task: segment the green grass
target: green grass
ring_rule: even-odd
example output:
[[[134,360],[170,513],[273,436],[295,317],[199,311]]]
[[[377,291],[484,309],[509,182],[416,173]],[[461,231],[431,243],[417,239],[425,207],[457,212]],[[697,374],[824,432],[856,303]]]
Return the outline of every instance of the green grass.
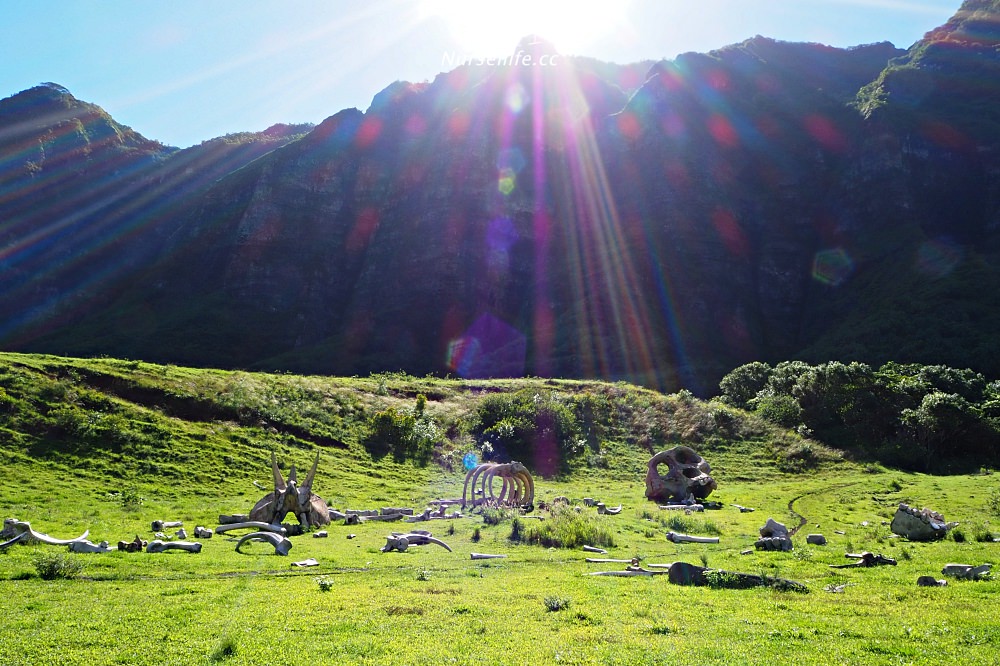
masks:
[[[767,664],[794,658],[795,663],[992,663],[1000,641],[991,610],[1000,582],[952,582],[946,588],[917,588],[918,575],[936,575],[947,562],[995,563],[998,544],[975,539],[995,522],[1000,476],[988,474],[936,477],[854,464],[825,449],[816,467],[790,474],[781,455],[803,441],[732,408],[619,384],[535,379],[472,382],[390,375],[348,379],[198,370],[111,359],[82,360],[2,353],[0,367],[0,511],[55,537],[70,538],[89,528],[93,542],[151,538],[151,520],[183,520],[189,532],[198,524],[215,527],[219,513],[244,513],[269,489],[271,450],[285,468],[305,465],[321,453],[314,489],[336,508],[423,507],[432,498],[461,496],[464,476],[460,455],[477,448],[473,419],[484,394],[541,389],[573,412],[585,445],[559,477],[536,477],[536,506],[562,495],[575,500],[564,519],[540,509],[519,521],[522,534],[564,528],[570,548],[511,541],[512,519],[486,525],[481,515],[415,525],[448,542],[453,553],[433,544],[388,554],[379,550],[396,524],[329,525],[329,538],[294,537],[290,557],[277,557],[268,544],[245,544],[241,554],[226,536],[205,540],[202,553],[71,555],[84,566],[73,578],[42,579],[35,560],[65,553],[63,547],[15,545],[0,554],[0,587],[5,591],[0,663],[6,664],[525,663],[616,664],[708,663]],[[585,576],[624,565],[586,563],[578,540],[598,539],[595,524],[610,537],[608,557],[654,563],[681,561],[802,582],[810,593],[678,587],[664,577],[624,578]],[[645,464],[652,452],[683,441],[711,462],[722,510],[671,516],[644,499]],[[420,393],[428,397],[425,409],[443,434],[427,467],[373,455],[362,445],[367,419],[378,411],[412,409]],[[900,501],[936,509],[965,527],[965,542],[907,543],[890,535],[887,524]],[[792,526],[805,519],[791,553],[757,553],[752,545],[768,516]],[[861,549],[896,558],[897,567],[830,569]],[[668,530],[720,537],[720,544],[674,544],[665,539]],[[624,509],[618,516],[601,516],[578,501],[587,496]],[[805,547],[805,533],[823,532],[830,544]],[[300,571],[288,564],[311,556],[321,565]],[[507,559],[471,560],[471,552],[505,554]],[[733,503],[757,509],[741,514]]]

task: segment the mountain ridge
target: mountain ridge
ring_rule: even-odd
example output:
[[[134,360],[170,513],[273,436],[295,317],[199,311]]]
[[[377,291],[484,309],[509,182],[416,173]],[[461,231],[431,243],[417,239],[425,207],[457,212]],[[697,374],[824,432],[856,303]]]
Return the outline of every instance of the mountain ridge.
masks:
[[[986,81],[944,88],[935,48],[997,9],[991,3],[965,2],[953,20],[905,52],[883,43],[844,49],[756,37],[706,54],[687,54],[651,65],[617,66],[565,55],[559,67],[459,67],[423,84],[395,82],[376,95],[368,111],[346,110],[277,138],[255,134],[249,151],[207,156],[214,140],[188,150],[208,161],[190,168],[213,178],[182,178],[178,152],[163,157],[142,182],[167,183],[153,202],[160,214],[123,249],[136,263],[92,294],[64,297],[75,283],[51,281],[52,309],[40,315],[35,298],[0,299],[8,321],[33,325],[0,329],[0,341],[9,348],[70,354],[110,354],[164,362],[349,374],[385,370],[477,376],[524,374],[623,379],[662,389],[688,388],[704,395],[730,369],[749,360],[834,360],[944,362],[998,375],[1000,360],[987,351],[993,310],[977,287],[1000,281],[992,270],[1000,194],[992,115],[965,119],[996,91]],[[970,71],[992,67],[993,56],[976,48],[947,61]],[[112,218],[133,229],[143,214],[115,208]],[[906,91],[929,90],[915,106]],[[85,303],[88,312],[75,313],[67,302]],[[963,350],[940,344],[949,338],[960,339]],[[907,358],[884,358],[903,349]]]

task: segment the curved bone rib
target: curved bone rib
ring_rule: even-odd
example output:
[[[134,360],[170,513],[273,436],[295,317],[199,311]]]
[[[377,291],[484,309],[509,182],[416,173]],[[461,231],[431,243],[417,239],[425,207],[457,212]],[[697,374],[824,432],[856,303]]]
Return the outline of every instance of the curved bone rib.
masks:
[[[284,527],[271,525],[261,521],[248,521],[245,522],[222,525],[216,528],[215,533],[222,534],[228,531],[238,529],[252,528],[258,531],[265,531],[283,535],[287,532]]]
[[[0,543],[0,550],[3,550],[10,546],[22,541],[26,540],[29,536],[28,532],[23,532],[9,540],[3,543]]]
[[[71,539],[57,539],[43,533],[37,532],[32,529],[29,522],[13,520],[14,521],[5,521],[5,527],[10,526],[16,531],[29,535],[31,539],[50,545],[67,545],[71,543],[85,540],[89,535],[89,530],[86,530],[81,536]]]
[[[287,555],[292,546],[291,541],[282,535],[271,532],[255,532],[242,536],[236,546],[237,553],[242,545],[248,541],[261,541],[270,543],[274,546],[276,555]]]

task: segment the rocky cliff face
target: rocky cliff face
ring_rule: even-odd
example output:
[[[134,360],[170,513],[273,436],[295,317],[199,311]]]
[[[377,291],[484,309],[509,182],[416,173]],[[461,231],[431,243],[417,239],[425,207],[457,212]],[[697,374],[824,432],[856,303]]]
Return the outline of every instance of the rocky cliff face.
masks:
[[[154,145],[143,154],[140,183],[175,184],[153,201],[156,223],[128,248],[137,268],[101,291],[93,315],[78,318],[64,307],[47,335],[11,325],[6,336],[27,348],[65,353],[103,353],[175,362],[343,373],[398,369],[474,376],[530,374],[623,378],[649,385],[707,392],[732,366],[754,359],[946,361],[996,373],[1000,361],[985,342],[997,316],[981,286],[1000,281],[993,267],[998,200],[994,106],[993,2],[969,2],[944,26],[906,53],[884,43],[844,50],[757,38],[707,54],[687,54],[640,70],[556,55],[541,41],[520,45],[538,63],[547,55],[550,66],[463,66],[420,85],[397,82],[377,95],[368,111],[344,110],[307,132],[275,129],[280,139],[254,138],[252,153],[212,155],[209,146],[185,156]],[[111,202],[103,208],[137,231],[149,209]],[[178,177],[180,173],[227,174],[217,180]]]

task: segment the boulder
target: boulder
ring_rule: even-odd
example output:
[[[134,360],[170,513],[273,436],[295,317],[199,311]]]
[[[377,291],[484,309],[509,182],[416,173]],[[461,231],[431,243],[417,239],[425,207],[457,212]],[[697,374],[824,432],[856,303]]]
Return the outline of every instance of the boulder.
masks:
[[[948,530],[954,527],[958,523],[947,523],[941,513],[925,508],[918,510],[901,502],[890,524],[890,528],[893,533],[913,541],[930,541],[944,538]]]

